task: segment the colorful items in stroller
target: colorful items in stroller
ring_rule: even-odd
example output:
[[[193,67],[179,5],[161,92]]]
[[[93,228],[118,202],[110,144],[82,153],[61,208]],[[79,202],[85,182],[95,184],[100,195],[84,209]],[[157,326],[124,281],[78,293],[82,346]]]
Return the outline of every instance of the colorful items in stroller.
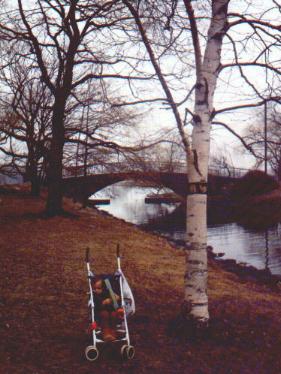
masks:
[[[90,268],[89,247],[86,251],[86,260],[89,288],[89,303],[91,324],[90,325],[90,331],[92,339],[92,344],[87,347],[85,351],[86,358],[90,361],[95,361],[99,355],[99,351],[97,345],[109,342],[123,342],[120,353],[124,359],[133,359],[135,352],[134,347],[130,344],[130,340],[127,319],[130,316],[135,313],[135,304],[133,295],[129,285],[121,269],[121,262],[119,250],[119,246],[117,246],[117,271],[113,274],[107,274],[97,275],[92,272]]]

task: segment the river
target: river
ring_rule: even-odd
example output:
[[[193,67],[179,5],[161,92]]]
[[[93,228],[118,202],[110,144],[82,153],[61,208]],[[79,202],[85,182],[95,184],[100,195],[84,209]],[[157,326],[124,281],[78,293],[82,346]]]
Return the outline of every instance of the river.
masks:
[[[226,254],[222,258],[230,259],[234,259],[239,262],[248,264],[260,269],[268,269],[273,274],[281,275],[281,224],[267,230],[250,230],[241,226],[234,222],[221,224],[208,224],[208,245],[213,247],[215,252],[222,252]],[[138,187],[129,185],[123,182],[110,186],[92,196],[91,198],[110,199],[110,205],[99,205],[98,209],[106,211],[116,217],[135,224],[150,226],[150,222],[167,215],[173,212],[179,204],[145,204],[144,199],[148,194],[157,192],[156,188],[148,187]],[[184,240],[185,232],[183,221],[181,224],[171,222],[154,230],[172,239],[180,240]]]

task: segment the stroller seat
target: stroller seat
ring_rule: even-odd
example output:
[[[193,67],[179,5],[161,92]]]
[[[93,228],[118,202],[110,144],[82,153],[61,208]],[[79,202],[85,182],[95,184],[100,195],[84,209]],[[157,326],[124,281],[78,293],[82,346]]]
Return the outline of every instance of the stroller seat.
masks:
[[[93,344],[87,347],[85,351],[86,357],[89,361],[95,361],[99,355],[97,344],[122,341],[121,354],[123,358],[130,359],[134,357],[134,347],[130,344],[130,340],[127,319],[130,316],[135,313],[135,304],[132,292],[126,279],[121,269],[119,250],[117,246],[117,271],[113,274],[104,274],[96,275],[90,270],[89,257],[89,250],[86,250],[86,261],[88,274],[89,292],[89,299],[88,304],[90,315],[90,330],[93,340]]]

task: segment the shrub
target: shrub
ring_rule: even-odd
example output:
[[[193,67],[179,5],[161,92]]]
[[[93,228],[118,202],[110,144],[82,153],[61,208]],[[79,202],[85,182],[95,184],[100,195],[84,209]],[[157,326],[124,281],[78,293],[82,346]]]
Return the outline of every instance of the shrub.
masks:
[[[261,195],[270,192],[275,189],[278,188],[279,184],[272,176],[268,175],[262,171],[257,170],[253,170],[248,172],[248,173],[237,181],[233,187],[232,192],[233,196],[237,198],[241,199],[253,196]]]
[[[265,229],[271,227],[275,225],[281,221],[281,198],[277,196],[270,196],[266,197],[262,197],[254,199],[249,200],[246,204],[241,202],[237,208],[236,215],[236,219],[239,223],[248,228],[259,229]]]

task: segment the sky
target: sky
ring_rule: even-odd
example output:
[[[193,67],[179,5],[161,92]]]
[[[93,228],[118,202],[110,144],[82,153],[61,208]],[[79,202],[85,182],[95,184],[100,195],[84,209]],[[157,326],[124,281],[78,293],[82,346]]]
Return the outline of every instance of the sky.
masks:
[[[215,110],[227,107],[249,103],[254,103],[261,100],[250,86],[242,77],[238,68],[227,68],[220,74],[217,85],[214,101]],[[220,126],[213,125],[211,136],[211,154],[216,155],[220,155],[224,154],[235,167],[244,168],[249,168],[254,167],[255,160],[249,153],[245,153],[240,141],[228,131]],[[231,38],[236,41],[236,52],[241,62],[251,61],[258,57],[264,47],[263,42],[254,34],[246,40],[245,36],[249,34],[252,30],[248,25],[239,25],[230,31]],[[263,125],[261,118],[263,107],[243,109],[237,111],[232,111],[218,115],[216,119],[225,123],[241,136],[247,131],[247,127],[256,123]],[[280,20],[280,13],[273,10],[268,11],[273,4],[270,0],[265,2],[260,0],[254,2],[241,0],[236,1],[232,0],[230,4],[229,12],[234,12],[245,15],[250,14],[252,18],[256,17],[263,12],[263,20],[279,24]],[[280,86],[279,80],[269,71],[265,72],[261,67],[243,67],[243,71],[251,85],[263,93],[263,97],[267,97],[267,88],[269,83],[276,88]],[[144,118],[143,123],[143,131],[147,134],[153,133],[155,129],[175,127],[175,121],[170,113],[165,109],[155,108],[155,105]],[[229,39],[225,36],[222,54],[222,64],[234,62],[233,46]],[[273,65],[281,69],[280,58],[280,49],[270,46],[270,59]],[[190,84],[185,90],[182,86],[176,94],[177,97],[184,96],[190,87]],[[272,43],[271,37],[266,34],[260,33],[263,37],[265,42]],[[168,59],[166,66],[173,65],[173,61]],[[259,62],[264,62],[262,54],[258,59]],[[192,111],[193,104],[191,99],[189,107]],[[194,82],[194,75],[191,75],[191,81]]]
[[[242,102],[254,102],[253,92],[241,78],[238,69],[225,69],[218,80],[214,106],[217,109],[231,105],[236,105]],[[219,126],[213,126],[211,137],[211,153],[219,155],[224,154],[228,157],[231,163],[236,167],[248,168],[253,166],[254,162],[253,158],[248,155],[243,154],[240,141],[226,130]],[[137,131],[133,132],[136,140],[140,134],[150,140],[162,129],[176,129],[174,118],[169,111],[159,105],[144,105],[135,107],[143,114],[139,122]],[[181,42],[183,50],[186,49],[186,56],[191,56],[190,60],[186,59],[187,65],[182,65],[172,57],[163,58],[163,69],[169,71],[173,70],[184,73],[184,78],[177,81],[173,89],[174,94],[177,100],[185,96],[195,82],[194,73],[185,67],[188,65],[193,66],[191,47],[190,32],[186,33]],[[249,31],[248,27],[239,26],[231,31],[231,37],[237,41],[237,53],[241,61],[246,61],[255,57],[259,54],[261,47],[260,41],[253,37],[245,41],[245,36]],[[241,136],[247,127],[257,120],[257,110],[242,110],[219,115],[217,119],[226,123]],[[273,4],[271,0],[266,1],[262,0],[249,1],[245,0],[231,0],[229,11],[244,14],[249,14],[253,17],[263,12]],[[136,97],[145,98],[164,96],[159,86],[155,83],[144,89],[143,85],[136,86],[131,90],[133,86],[120,89],[121,94],[132,97],[132,92]],[[266,79],[273,80],[271,75],[266,76],[259,68],[243,68],[251,82],[260,89],[264,89],[266,85]],[[225,38],[222,55],[224,64],[233,61],[233,48],[229,40]],[[280,12],[269,11],[264,14],[264,19],[279,22]],[[208,7],[205,2],[193,2],[196,9],[197,4],[204,4],[198,11],[202,16]],[[199,25],[201,33],[206,32],[207,24],[204,19]],[[142,51],[135,45],[130,52],[136,55]],[[151,65],[145,63],[142,68],[152,71]],[[279,56],[271,51],[271,58],[278,60]],[[188,104],[192,111],[193,104],[192,98]],[[114,56],[118,49],[109,52]],[[204,47],[204,36],[200,41]],[[185,107],[181,106],[181,110],[183,114]],[[23,4],[31,3],[27,0]],[[192,127],[188,125],[189,132]],[[254,6],[248,5],[253,2]]]

